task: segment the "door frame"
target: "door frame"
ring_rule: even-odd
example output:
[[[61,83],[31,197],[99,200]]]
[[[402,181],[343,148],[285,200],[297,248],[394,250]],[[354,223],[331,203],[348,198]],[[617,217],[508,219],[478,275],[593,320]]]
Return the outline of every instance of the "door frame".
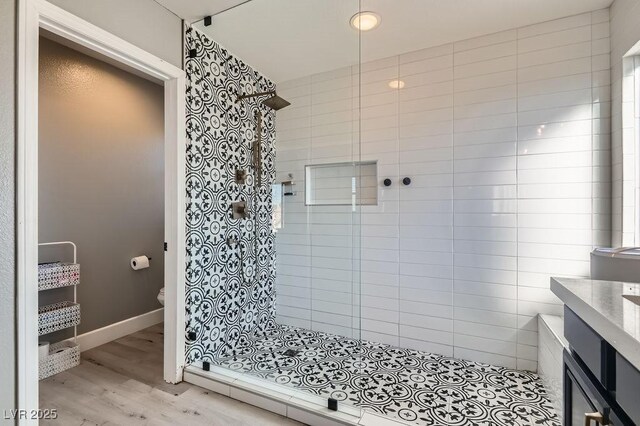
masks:
[[[165,382],[174,383],[182,381],[185,358],[185,244],[185,74],[183,70],[43,0],[19,0],[18,10],[17,81],[17,141],[16,146],[17,214],[17,295],[17,408],[25,410],[38,409],[38,291],[37,287],[38,237],[38,80],[39,34],[41,29],[78,45],[87,52],[98,54],[114,64],[146,78],[163,83],[164,95],[165,216],[165,240],[168,248],[165,253],[164,364],[163,372]],[[23,419],[18,422],[24,424],[38,421]]]

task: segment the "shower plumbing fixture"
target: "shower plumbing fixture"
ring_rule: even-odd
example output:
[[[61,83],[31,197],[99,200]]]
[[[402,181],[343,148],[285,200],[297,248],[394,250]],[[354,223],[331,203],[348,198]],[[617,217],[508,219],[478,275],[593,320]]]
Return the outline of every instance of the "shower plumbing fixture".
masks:
[[[262,104],[276,111],[281,109],[290,105],[290,103],[281,97],[277,95],[276,90],[270,91],[261,92],[250,94],[246,94],[238,95],[237,101],[239,101],[250,98],[265,96],[270,95],[270,97],[262,101]]]
[[[245,219],[249,217],[248,208],[247,210],[246,202],[244,201],[231,202],[232,214],[233,219]]]
[[[253,210],[254,224],[253,249],[255,262],[254,281],[258,276],[259,237],[258,208],[258,201],[259,191],[262,186],[262,128],[263,126],[261,109],[257,108],[254,114],[256,125],[255,133],[256,137],[251,148],[252,154],[252,165],[254,173],[252,206]],[[247,99],[266,96],[267,98],[260,103],[275,111],[277,111],[290,105],[289,102],[277,95],[276,90],[247,94],[239,94],[236,101],[238,102]],[[246,204],[243,204],[243,218],[249,217],[246,209]],[[241,244],[239,248],[241,259],[245,256],[243,254]],[[234,218],[236,218],[236,213],[234,208]],[[246,280],[243,279],[247,285]]]
[[[262,133],[262,115],[259,109],[255,110],[256,130],[256,139],[252,147],[253,165],[255,177],[254,182],[256,189],[260,187],[262,183],[262,162],[261,155]],[[261,102],[261,103],[275,111],[277,111],[291,104],[289,102],[277,95],[276,91],[267,91],[250,94],[246,94],[238,95],[237,102],[247,99],[258,97],[269,96]]]
[[[261,145],[262,123],[262,115],[260,110],[256,110],[255,113],[256,125],[256,129],[257,139],[253,146],[252,152],[253,156],[253,161],[255,178],[254,185],[256,189],[261,187],[262,183],[262,160]]]
[[[226,243],[229,248],[237,247],[238,258],[239,262],[239,272],[241,280],[246,285],[248,280],[247,281],[245,274],[245,258],[242,245],[238,236],[233,235],[226,238]]]
[[[247,171],[242,169],[236,169],[235,174],[235,182],[238,184],[245,184],[246,182],[247,175]]]

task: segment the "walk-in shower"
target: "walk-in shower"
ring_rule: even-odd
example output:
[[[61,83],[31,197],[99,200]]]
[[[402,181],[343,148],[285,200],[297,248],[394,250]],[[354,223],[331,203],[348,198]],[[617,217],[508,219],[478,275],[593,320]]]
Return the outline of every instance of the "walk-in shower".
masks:
[[[509,178],[513,156],[492,153],[491,149],[507,149],[509,134],[482,128],[481,116],[497,106],[479,104],[486,92],[472,92],[486,80],[473,74],[484,72],[467,64],[455,70],[457,52],[472,49],[466,45],[424,46],[409,53],[372,35],[394,32],[393,21],[377,10],[385,23],[368,35],[350,26],[350,20],[358,11],[387,7],[358,0],[253,0],[216,16],[207,27],[196,22],[185,34],[186,63],[189,146],[188,151],[189,258],[187,292],[187,360],[189,374],[210,378],[215,373],[227,389],[235,383],[272,401],[314,402],[348,416],[371,412],[419,425],[536,424],[558,426],[559,420],[535,371],[536,334],[529,305],[518,300],[517,279],[511,256],[514,245],[510,213],[513,185],[499,183]],[[482,39],[471,47],[492,42]],[[277,203],[279,218],[272,220]],[[467,121],[455,122],[456,113]]]

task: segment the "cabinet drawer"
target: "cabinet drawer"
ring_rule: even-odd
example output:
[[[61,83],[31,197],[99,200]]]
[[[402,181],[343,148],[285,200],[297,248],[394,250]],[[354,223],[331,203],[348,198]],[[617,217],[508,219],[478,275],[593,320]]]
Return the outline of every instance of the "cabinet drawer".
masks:
[[[635,424],[640,424],[640,372],[623,357],[616,352],[616,399],[618,403]]]
[[[602,384],[606,384],[606,380],[604,368],[605,362],[606,342],[592,329],[565,305],[564,310],[564,334],[571,348],[578,356],[586,366]]]

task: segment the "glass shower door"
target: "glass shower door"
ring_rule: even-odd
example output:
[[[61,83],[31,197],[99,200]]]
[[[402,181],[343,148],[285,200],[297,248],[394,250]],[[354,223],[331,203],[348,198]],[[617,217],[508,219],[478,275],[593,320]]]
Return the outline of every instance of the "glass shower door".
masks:
[[[362,203],[371,203],[371,195],[362,197],[364,187],[375,194],[375,163],[360,164],[359,32],[350,26],[350,20],[359,10],[359,0],[253,0],[187,28],[185,36],[189,144],[188,153],[189,251],[187,308],[189,312],[188,363],[271,388],[279,386],[279,393],[304,392],[300,397],[326,406],[328,398],[337,401],[339,410],[359,413],[360,390],[353,384],[359,375],[360,331],[360,212]]]

